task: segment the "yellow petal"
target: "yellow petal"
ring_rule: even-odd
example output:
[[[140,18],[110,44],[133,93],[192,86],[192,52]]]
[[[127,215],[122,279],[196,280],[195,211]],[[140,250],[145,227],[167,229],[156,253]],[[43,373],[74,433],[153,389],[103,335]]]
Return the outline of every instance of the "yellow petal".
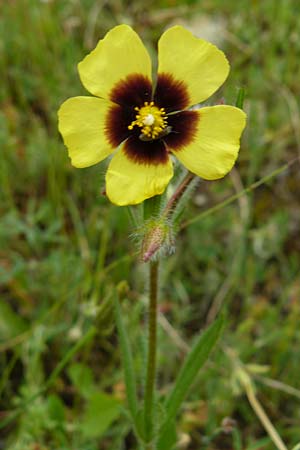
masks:
[[[79,74],[82,82],[86,89],[94,95],[109,99],[112,88],[122,79],[123,81],[128,76],[132,74],[138,74],[146,77],[151,81],[151,61],[148,53],[138,35],[128,25],[119,25],[110,30],[101,41],[100,40],[95,49],[82,60],[78,65]]]
[[[73,166],[80,168],[87,167],[95,164],[106,158],[114,150],[109,143],[105,134],[105,123],[108,111],[112,107],[112,103],[102,99],[82,96],[80,97],[74,97],[67,100],[62,104],[58,112],[59,123],[58,128],[63,137],[64,142],[68,149],[69,154]]]
[[[160,164],[142,164],[128,157],[123,148],[122,149],[115,154],[111,161],[106,174],[106,193],[111,202],[120,206],[137,204],[142,202],[146,199],[163,193],[173,175],[173,166],[170,158],[167,159],[166,163]]]
[[[221,178],[227,174],[232,168],[236,160],[240,145],[240,137],[246,123],[246,114],[240,109],[232,106],[224,105],[219,105],[211,107],[204,107],[197,111],[199,118],[197,129],[191,143],[187,147],[172,151],[187,169],[204,179],[211,180]]]
[[[172,75],[177,82],[184,82],[186,86],[189,99],[189,105],[193,105],[201,102],[205,100],[210,96],[223,84],[229,73],[229,64],[223,52],[212,44],[202,39],[197,38],[187,30],[180,26],[174,26],[166,31],[160,38],[158,46],[158,56],[159,60],[158,73],[162,73]]]

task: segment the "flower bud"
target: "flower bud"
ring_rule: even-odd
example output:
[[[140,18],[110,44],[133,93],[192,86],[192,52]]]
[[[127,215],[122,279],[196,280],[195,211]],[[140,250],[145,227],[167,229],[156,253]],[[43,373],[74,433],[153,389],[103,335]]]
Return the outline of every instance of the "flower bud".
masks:
[[[143,262],[148,262],[148,261],[156,259],[161,255],[169,254],[174,252],[174,240],[172,231],[171,226],[167,223],[160,220],[152,220],[146,224],[146,228],[143,239],[142,244],[141,258]]]

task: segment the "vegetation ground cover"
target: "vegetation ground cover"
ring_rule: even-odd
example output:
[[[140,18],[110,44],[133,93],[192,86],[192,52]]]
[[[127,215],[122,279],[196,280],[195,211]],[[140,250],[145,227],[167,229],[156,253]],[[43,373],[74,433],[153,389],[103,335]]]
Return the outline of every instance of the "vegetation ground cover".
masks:
[[[1,419],[0,448],[11,450],[64,449],[84,450],[133,448],[126,416],[118,412],[125,395],[110,295],[113,286],[123,281],[127,297],[122,306],[137,356],[134,362],[138,371],[142,371],[144,342],[140,336],[144,310],[145,280],[143,268],[137,261],[135,243],[126,237],[132,232],[126,209],[112,206],[103,195],[104,165],[81,170],[72,169],[57,129],[57,109],[66,98],[85,93],[77,74],[76,65],[106,31],[118,23],[129,23],[138,31],[154,56],[157,39],[168,24],[181,23],[208,40],[213,40],[224,50],[231,64],[230,76],[214,100],[234,104],[239,87],[245,87],[248,122],[237,167],[222,181],[200,183],[188,208],[186,225],[177,237],[175,254],[165,262],[161,270],[164,288],[160,294],[159,359],[159,386],[170,385],[194,336],[212,320],[221,304],[226,304],[229,324],[205,371],[201,373],[184,407],[178,429],[182,448],[217,450],[272,450],[274,446],[251,406],[237,368],[246,368],[256,388],[256,396],[289,449],[300,441],[299,321],[300,317],[299,162],[300,146],[299,79],[300,43],[296,0],[236,1],[209,0],[197,1],[150,0],[146,3],[113,0],[109,3],[91,0],[55,1],[21,0],[1,3],[0,30],[1,105],[0,118],[0,403]],[[221,203],[282,166],[281,171],[256,188],[227,205],[203,215],[205,210]]]

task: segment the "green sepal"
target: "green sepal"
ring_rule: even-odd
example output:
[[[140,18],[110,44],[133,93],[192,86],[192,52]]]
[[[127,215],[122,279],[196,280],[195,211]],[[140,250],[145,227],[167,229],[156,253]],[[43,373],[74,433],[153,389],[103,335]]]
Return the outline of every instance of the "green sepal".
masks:
[[[144,221],[146,221],[151,218],[156,217],[159,215],[161,206],[162,199],[162,195],[157,195],[155,196],[145,200],[143,204],[144,212]]]

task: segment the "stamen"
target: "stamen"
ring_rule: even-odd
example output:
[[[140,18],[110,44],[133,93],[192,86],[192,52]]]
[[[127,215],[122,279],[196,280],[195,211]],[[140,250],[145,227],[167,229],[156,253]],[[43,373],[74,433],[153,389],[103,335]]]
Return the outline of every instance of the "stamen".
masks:
[[[152,140],[156,139],[163,133],[167,126],[167,119],[166,114],[164,108],[158,108],[153,101],[149,102],[145,102],[143,106],[139,108],[137,107],[133,108],[137,111],[136,118],[128,127],[129,130],[131,130],[136,126],[141,127],[141,134],[145,139],[143,140]]]

